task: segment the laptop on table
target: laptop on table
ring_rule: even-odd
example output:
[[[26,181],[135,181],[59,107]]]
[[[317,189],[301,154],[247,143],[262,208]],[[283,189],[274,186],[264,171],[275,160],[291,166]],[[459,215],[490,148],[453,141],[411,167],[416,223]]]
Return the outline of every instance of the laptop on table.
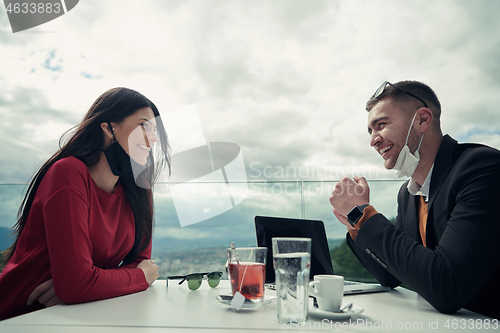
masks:
[[[266,284],[274,284],[275,280],[275,275],[273,266],[272,241],[272,237],[296,237],[311,238],[311,258],[310,279],[313,280],[314,276],[320,274],[329,274],[333,276],[334,272],[323,222],[318,220],[297,219],[261,216],[255,216],[255,222],[257,245],[260,247],[267,247]],[[391,288],[382,286],[379,284],[371,284],[349,281],[344,281],[344,295],[387,291]]]

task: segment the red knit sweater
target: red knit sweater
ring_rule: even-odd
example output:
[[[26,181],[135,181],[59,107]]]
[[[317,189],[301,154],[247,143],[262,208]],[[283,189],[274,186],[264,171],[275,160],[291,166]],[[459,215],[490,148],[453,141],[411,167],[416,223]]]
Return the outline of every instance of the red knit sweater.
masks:
[[[142,270],[136,267],[143,259],[151,259],[151,242],[148,248],[139,254],[133,263],[125,266],[118,266],[133,246],[135,229],[132,210],[120,182],[113,194],[100,189],[91,178],[88,168],[79,160],[73,157],[68,157],[57,162],[47,171],[36,193],[25,227],[20,236],[15,253],[0,275],[0,320],[43,308],[37,301],[28,308],[27,303],[28,297],[35,287],[52,277],[56,295],[66,304],[87,302],[119,296],[145,290],[149,286]]]

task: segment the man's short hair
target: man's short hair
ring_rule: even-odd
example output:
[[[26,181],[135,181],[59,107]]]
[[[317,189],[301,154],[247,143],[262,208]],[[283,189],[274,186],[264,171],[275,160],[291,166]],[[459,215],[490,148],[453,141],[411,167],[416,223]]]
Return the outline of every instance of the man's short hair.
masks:
[[[422,82],[414,81],[401,81],[394,84],[393,85],[404,90],[403,91],[393,87],[389,84],[387,84],[383,92],[375,98],[370,98],[366,104],[366,110],[369,111],[379,102],[384,99],[388,98],[400,105],[402,109],[408,109],[409,106],[412,110],[424,106],[421,101],[404,92],[406,91],[422,99],[427,104],[438,124],[439,122],[441,111],[441,106],[437,96],[431,88]]]

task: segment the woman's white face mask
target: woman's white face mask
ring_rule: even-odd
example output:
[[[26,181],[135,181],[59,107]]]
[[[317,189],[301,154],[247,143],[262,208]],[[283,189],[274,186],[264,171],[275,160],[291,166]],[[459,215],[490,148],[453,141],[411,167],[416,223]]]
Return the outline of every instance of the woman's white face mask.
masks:
[[[405,144],[403,148],[401,149],[394,167],[392,169],[396,171],[396,175],[398,178],[406,176],[407,177],[411,177],[415,171],[417,167],[420,160],[419,150],[423,140],[424,133],[423,133],[418,147],[414,154],[411,153],[409,148],[407,144],[414,121],[417,113],[416,112],[409,128]]]

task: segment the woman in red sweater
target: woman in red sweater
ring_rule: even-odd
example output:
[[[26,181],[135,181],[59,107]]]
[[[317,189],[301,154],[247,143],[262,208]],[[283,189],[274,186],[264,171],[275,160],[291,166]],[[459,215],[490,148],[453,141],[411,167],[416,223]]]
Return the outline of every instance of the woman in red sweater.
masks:
[[[18,221],[15,227],[15,242],[5,253],[4,269],[0,275],[0,320],[23,314],[62,302],[69,304],[98,300],[143,291],[158,278],[158,268],[151,259],[151,248],[153,217],[153,201],[151,187],[166,165],[170,169],[168,140],[156,106],[148,99],[136,91],[124,88],[116,88],[107,91],[98,98],[65,143],[61,140],[59,151],[48,160],[33,177],[19,211]]]

